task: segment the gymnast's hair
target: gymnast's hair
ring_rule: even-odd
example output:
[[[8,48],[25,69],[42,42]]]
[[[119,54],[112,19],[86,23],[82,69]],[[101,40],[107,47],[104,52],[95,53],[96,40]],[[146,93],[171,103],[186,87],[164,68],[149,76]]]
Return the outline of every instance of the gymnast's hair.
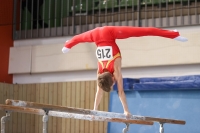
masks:
[[[112,74],[109,72],[105,72],[103,73],[98,75],[98,79],[97,80],[98,86],[104,90],[104,91],[109,92],[111,91],[111,86],[113,85]]]

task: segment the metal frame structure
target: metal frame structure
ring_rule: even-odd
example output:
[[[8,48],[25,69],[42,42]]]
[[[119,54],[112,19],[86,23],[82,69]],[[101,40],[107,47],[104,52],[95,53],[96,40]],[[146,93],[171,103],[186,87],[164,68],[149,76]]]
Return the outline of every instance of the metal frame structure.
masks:
[[[42,17],[43,25],[39,26],[35,29],[32,27],[33,23],[33,18],[27,10],[22,10],[18,5],[22,6],[22,0],[14,0],[13,21],[13,39],[16,40],[20,39],[39,38],[53,37],[64,36],[69,36],[78,34],[95,28],[100,26],[109,25],[118,26],[122,25],[131,26],[142,26],[165,27],[184,26],[199,25],[200,23],[199,19],[200,13],[199,9],[200,5],[200,0],[136,0],[74,0],[68,1],[58,0],[54,2],[53,0],[49,0],[43,3],[41,13],[37,10],[37,17],[39,20],[39,15]],[[48,27],[44,26],[44,22],[48,23]],[[29,0],[33,5],[33,0]],[[41,5],[37,5],[38,10]],[[32,4],[32,13],[34,8]],[[37,0],[39,4],[40,0]]]
[[[6,119],[7,121],[10,116],[11,111],[12,112],[31,113],[29,114],[43,115],[43,120],[42,118],[43,124],[43,133],[47,133],[47,128],[48,116],[50,116],[66,118],[80,119],[94,121],[98,121],[117,122],[121,122],[126,124],[126,128],[123,129],[122,132],[125,133],[127,132],[130,124],[138,124],[149,125],[153,125],[154,122],[159,122],[160,124],[160,133],[164,133],[164,129],[163,125],[164,123],[179,124],[184,125],[186,122],[182,120],[169,119],[152,117],[140,116],[136,115],[132,115],[132,117],[127,119],[125,115],[123,114],[110,112],[98,111],[91,110],[78,108],[74,108],[59,106],[51,105],[47,104],[43,104],[32,102],[16,100],[8,99],[6,101],[6,105],[1,105],[0,103],[0,110],[6,111],[6,116],[3,116],[1,120],[1,133],[5,133],[5,125]]]

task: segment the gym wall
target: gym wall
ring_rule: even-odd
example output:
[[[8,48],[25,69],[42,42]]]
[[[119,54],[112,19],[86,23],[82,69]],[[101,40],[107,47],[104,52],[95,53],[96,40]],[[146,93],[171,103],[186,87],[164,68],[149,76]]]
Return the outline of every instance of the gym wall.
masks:
[[[93,109],[94,102],[94,98],[96,91],[96,81],[86,81],[88,82],[83,81],[79,82],[78,81],[74,82],[62,82],[35,84],[12,84],[0,83],[0,104],[5,104],[5,99],[11,99],[28,101],[46,104],[50,104],[55,105],[72,107],[88,109]],[[80,132],[87,133],[107,133],[107,122],[101,122],[95,121],[95,122],[83,120],[68,119],[64,118],[53,117],[49,117],[48,124],[48,133],[76,133]],[[6,133],[19,132],[38,133],[42,133],[42,116],[30,114],[12,112],[11,115],[10,120],[6,122]],[[99,110],[104,111],[108,111],[109,97],[109,93],[104,93],[103,98],[99,106]],[[0,110],[0,118],[6,114],[4,111]]]

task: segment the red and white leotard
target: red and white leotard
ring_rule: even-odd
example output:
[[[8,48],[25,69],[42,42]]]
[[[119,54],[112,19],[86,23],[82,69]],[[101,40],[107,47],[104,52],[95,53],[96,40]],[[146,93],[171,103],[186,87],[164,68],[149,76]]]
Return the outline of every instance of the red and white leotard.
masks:
[[[65,47],[71,49],[71,48],[79,43],[86,42],[95,42],[97,47],[100,48],[106,46],[110,46],[112,49],[112,58],[113,59],[109,60],[98,61],[98,71],[99,73],[103,73],[104,71],[108,71],[113,74],[114,70],[114,60],[117,58],[121,57],[119,48],[118,47],[115,41],[117,39],[125,39],[131,37],[151,36],[157,36],[174,39],[175,38],[179,36],[179,32],[178,32],[151,27],[140,27],[120,26],[105,26],[103,27],[99,27],[94,29],[75,36],[70,40],[65,43]]]

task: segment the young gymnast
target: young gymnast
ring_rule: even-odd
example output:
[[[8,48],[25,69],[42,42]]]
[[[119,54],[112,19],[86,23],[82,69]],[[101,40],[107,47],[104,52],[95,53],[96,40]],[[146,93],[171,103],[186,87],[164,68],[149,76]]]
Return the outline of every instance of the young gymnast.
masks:
[[[120,50],[117,45],[115,41],[117,39],[125,39],[131,37],[153,36],[157,36],[172,39],[183,42],[187,42],[187,39],[181,36],[180,35],[178,31],[166,30],[158,28],[152,27],[142,27],[120,26],[105,26],[103,27],[98,27],[94,29],[75,36],[71,39],[67,41],[66,41],[65,45],[62,50],[63,53],[67,53],[72,47],[80,43],[87,42],[95,42],[97,47],[96,51],[96,55],[98,60],[97,81],[97,90],[95,98],[94,106],[94,110],[97,110],[99,104],[101,100],[103,94],[103,90],[107,92],[110,92],[115,82],[116,83],[117,83],[118,90],[118,94],[124,110],[124,114],[128,117],[130,117],[131,113],[129,112],[125,94],[123,88],[123,83],[121,69],[121,57]]]

